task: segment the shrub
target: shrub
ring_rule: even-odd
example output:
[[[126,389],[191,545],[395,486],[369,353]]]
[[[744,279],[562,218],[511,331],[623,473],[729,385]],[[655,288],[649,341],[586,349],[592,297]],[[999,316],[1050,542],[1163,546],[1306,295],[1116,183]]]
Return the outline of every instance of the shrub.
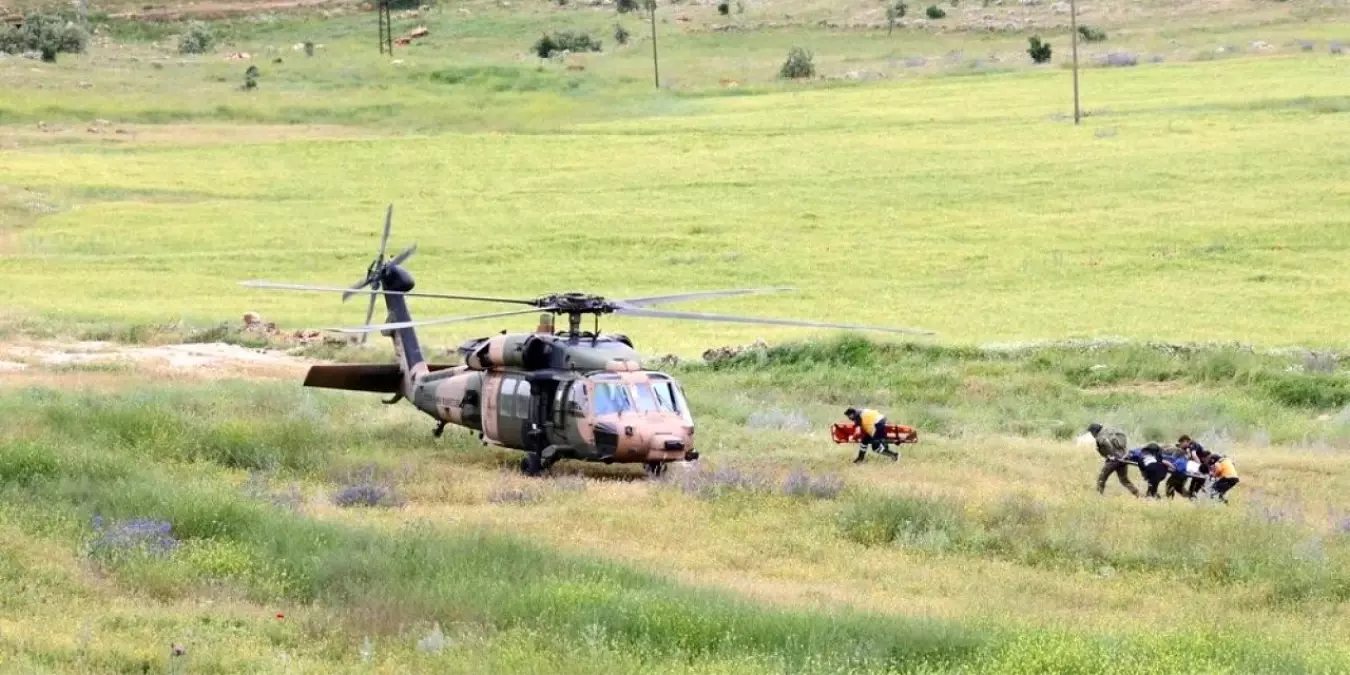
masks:
[[[257,65],[252,65],[246,70],[244,84],[244,89],[249,90],[256,88],[257,84],[257,79],[260,75],[260,72],[256,66]]]
[[[931,5],[926,9],[926,14],[929,19],[935,20],[944,18],[946,15],[945,11],[935,5]]]
[[[1104,66],[1113,67],[1130,67],[1138,65],[1138,59],[1136,55],[1126,52],[1113,52],[1100,59],[1100,64]]]
[[[728,15],[730,11],[730,8],[728,0],[721,0],[717,6],[717,9],[720,15]]]
[[[1035,36],[1029,38],[1029,44],[1028,53],[1035,63],[1044,63],[1050,60],[1052,53],[1052,49],[1050,44],[1046,42],[1042,42],[1039,37]]]
[[[914,545],[926,544],[934,548],[947,548],[960,539],[965,523],[960,504],[945,499],[903,495],[858,501],[841,517],[840,528],[845,539],[866,546],[886,546],[897,542]]]
[[[1350,378],[1326,374],[1279,374],[1266,377],[1263,386],[1266,394],[1279,403],[1293,408],[1307,408],[1323,410],[1340,408],[1350,404]]]
[[[543,36],[533,45],[533,51],[541,58],[548,58],[555,52],[579,52],[590,51],[597,52],[601,51],[601,42],[590,37],[588,33],[567,31],[563,31]]]
[[[780,77],[785,79],[806,78],[812,77],[815,71],[812,59],[812,53],[799,47],[792,47],[787,58],[780,71]]]
[[[187,31],[180,36],[178,48],[180,53],[187,54],[201,54],[209,52],[213,48],[215,41],[215,37],[208,26],[201,22],[194,21],[189,26]]]
[[[804,471],[794,471],[785,479],[782,489],[784,494],[790,497],[801,497],[815,499],[827,500],[836,498],[844,489],[844,482],[836,476],[830,475],[817,478]]]
[[[623,45],[627,44],[630,34],[621,24],[616,23],[614,26],[614,31],[613,36],[617,44]]]
[[[800,411],[784,411],[776,408],[768,411],[759,411],[752,414],[747,418],[746,423],[748,427],[759,429],[768,428],[777,430],[802,432],[809,431],[811,427],[810,422]]]
[[[774,488],[772,479],[759,473],[745,472],[728,467],[710,471],[702,469],[680,473],[674,477],[666,473],[664,480],[686,493],[701,499],[714,499],[728,494],[737,492],[762,494],[772,492]]]
[[[15,54],[32,51],[41,52],[44,60],[53,62],[57,53],[82,53],[87,49],[88,35],[80,26],[55,14],[40,12],[31,12],[25,15],[23,25],[18,28],[6,27],[0,28],[0,51]]]
[[[616,8],[619,13],[625,13],[638,10],[638,5],[637,0],[616,0]]]
[[[375,467],[365,467],[361,472],[333,497],[334,503],[341,507],[352,507],[401,506],[404,502],[397,493],[390,481],[376,481]]]
[[[1078,26],[1078,31],[1083,40],[1090,43],[1100,42],[1106,40],[1107,36],[1105,32],[1099,29],[1086,25]]]

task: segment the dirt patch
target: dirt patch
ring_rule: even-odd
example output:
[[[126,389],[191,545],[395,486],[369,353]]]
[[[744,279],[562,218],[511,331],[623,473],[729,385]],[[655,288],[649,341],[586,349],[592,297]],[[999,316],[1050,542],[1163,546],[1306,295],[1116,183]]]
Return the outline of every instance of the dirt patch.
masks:
[[[239,2],[218,1],[188,4],[144,5],[133,11],[127,11],[109,14],[110,18],[129,20],[154,21],[170,21],[188,18],[209,20],[255,13],[272,13],[290,10],[316,9],[326,7],[347,6],[351,4],[332,0],[243,0]]]
[[[214,379],[238,377],[249,378],[301,378],[311,362],[277,350],[255,349],[221,343],[181,344],[150,346],[128,346],[105,342],[27,342],[0,345],[0,382],[15,383],[76,377],[115,377],[119,372],[130,371],[171,378]]]
[[[1185,392],[1185,384],[1177,381],[1165,381],[1161,382],[1139,382],[1125,383],[1106,386],[1094,386],[1086,390],[1095,393],[1116,393],[1139,394],[1149,396],[1178,395]]]
[[[125,124],[112,121],[96,120],[90,123],[44,123],[33,125],[11,125],[0,127],[0,148],[10,149],[76,142],[124,145],[144,144],[209,145],[279,142],[283,141],[369,138],[377,136],[367,130],[333,124],[259,125],[178,123],[174,124]]]

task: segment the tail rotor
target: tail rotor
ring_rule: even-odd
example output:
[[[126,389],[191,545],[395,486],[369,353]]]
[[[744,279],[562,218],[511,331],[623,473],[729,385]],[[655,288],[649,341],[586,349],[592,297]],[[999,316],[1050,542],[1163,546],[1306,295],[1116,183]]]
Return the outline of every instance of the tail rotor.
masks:
[[[391,266],[400,264],[414,253],[416,249],[416,243],[386,262],[385,257],[388,241],[391,233],[393,204],[389,204],[387,209],[383,232],[377,256],[368,268],[365,279],[349,287],[343,294],[342,298],[344,302],[367,286],[373,291],[381,291],[383,284],[383,278],[386,270]],[[370,326],[373,319],[378,293],[370,293],[368,308],[364,326]],[[368,332],[362,332],[360,341],[364,346],[368,337]]]

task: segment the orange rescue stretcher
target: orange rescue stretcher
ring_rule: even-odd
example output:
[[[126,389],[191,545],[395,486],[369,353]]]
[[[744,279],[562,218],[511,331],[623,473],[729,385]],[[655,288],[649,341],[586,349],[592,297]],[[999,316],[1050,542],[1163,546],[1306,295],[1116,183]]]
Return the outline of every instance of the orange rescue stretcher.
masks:
[[[860,443],[864,435],[859,425],[851,423],[836,423],[832,425],[832,434],[833,440],[836,444],[853,443]],[[889,443],[898,444],[917,443],[918,439],[917,430],[910,426],[893,424],[886,424],[885,429],[885,436]]]

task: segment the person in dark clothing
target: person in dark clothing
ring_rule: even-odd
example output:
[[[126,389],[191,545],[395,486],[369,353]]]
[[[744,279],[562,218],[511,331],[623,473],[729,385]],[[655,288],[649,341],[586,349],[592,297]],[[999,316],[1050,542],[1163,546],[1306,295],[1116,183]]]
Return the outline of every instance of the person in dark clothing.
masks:
[[[1168,466],[1162,459],[1160,446],[1156,443],[1150,443],[1143,448],[1132,452],[1132,459],[1137,462],[1141,472],[1148,486],[1145,496],[1159,500],[1158,487],[1168,475]]]
[[[1106,481],[1113,472],[1123,487],[1136,497],[1140,496],[1139,490],[1133,485],[1127,474],[1128,463],[1124,461],[1127,450],[1125,434],[1118,429],[1103,426],[1094,422],[1088,427],[1088,431],[1096,441],[1096,448],[1104,463],[1097,481],[1097,489],[1100,494],[1104,493]]]
[[[1166,494],[1170,498],[1179,493],[1190,499],[1194,499],[1196,494],[1203,488],[1206,480],[1201,470],[1201,452],[1205,457],[1209,454],[1203,447],[1186,435],[1182,435],[1178,440],[1176,451],[1165,457],[1172,472],[1167,481]],[[1191,479],[1189,488],[1185,487],[1188,475]]]

